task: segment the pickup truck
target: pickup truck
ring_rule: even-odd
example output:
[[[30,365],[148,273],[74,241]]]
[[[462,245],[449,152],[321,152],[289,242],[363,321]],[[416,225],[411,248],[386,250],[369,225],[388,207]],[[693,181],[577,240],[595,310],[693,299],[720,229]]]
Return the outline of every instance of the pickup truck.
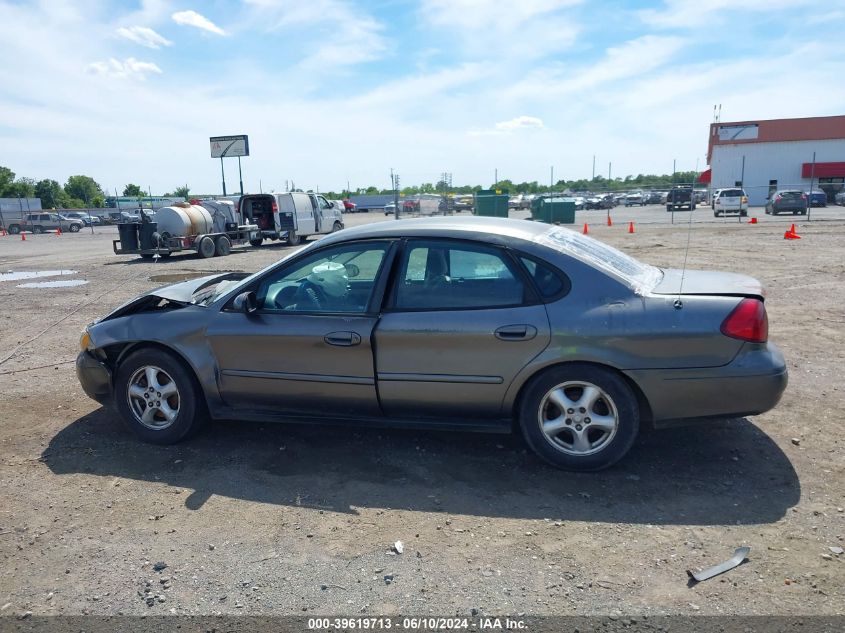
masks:
[[[692,186],[674,186],[669,192],[667,197],[666,206],[667,213],[684,208],[691,211],[696,208],[696,200]]]
[[[282,239],[293,245],[299,244],[309,236],[330,233],[344,228],[342,212],[320,194],[297,192],[269,194],[251,194],[241,197],[238,202],[238,211],[244,224],[256,224],[259,229],[259,236],[249,241],[254,246],[260,246],[264,239],[278,240]]]

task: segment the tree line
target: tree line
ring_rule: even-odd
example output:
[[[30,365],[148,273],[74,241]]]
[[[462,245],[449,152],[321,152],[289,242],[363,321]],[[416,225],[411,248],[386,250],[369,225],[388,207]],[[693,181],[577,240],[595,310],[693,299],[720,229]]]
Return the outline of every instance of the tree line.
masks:
[[[513,194],[537,194],[567,190],[576,191],[610,192],[637,189],[668,189],[674,184],[695,182],[698,172],[688,171],[662,175],[646,174],[609,179],[599,175],[591,179],[559,180],[553,185],[530,181],[515,183],[508,179],[504,179],[485,187],[478,185],[453,186],[443,181],[403,187],[400,191],[403,195],[450,193],[457,195],[471,194],[484,189],[501,190]],[[42,208],[102,208],[105,204],[107,195],[102,188],[92,177],[84,175],[71,175],[63,186],[53,179],[36,180],[26,177],[19,177],[9,168],[0,166],[0,198],[41,198]],[[393,190],[371,186],[347,192],[322,192],[329,199],[346,198],[351,194],[364,195],[384,195],[393,194]],[[122,195],[128,197],[143,197],[147,195],[139,185],[130,183],[124,187]],[[164,193],[165,197],[180,197],[187,200],[191,189],[185,184],[174,189],[173,193]]]
[[[42,208],[49,209],[101,208],[105,206],[107,194],[92,177],[85,175],[70,176],[64,186],[52,179],[35,180],[27,177],[19,177],[9,168],[0,165],[0,198],[40,198]],[[122,195],[129,197],[143,197],[147,195],[139,185],[130,183],[124,187]],[[165,193],[165,197],[169,196],[187,198],[190,192],[188,185],[176,187],[173,193]]]

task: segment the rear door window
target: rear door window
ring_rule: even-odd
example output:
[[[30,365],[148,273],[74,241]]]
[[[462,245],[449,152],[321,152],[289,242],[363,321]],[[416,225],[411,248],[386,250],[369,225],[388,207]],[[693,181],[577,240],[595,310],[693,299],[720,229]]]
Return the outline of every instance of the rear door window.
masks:
[[[426,310],[495,308],[520,305],[524,302],[527,288],[515,265],[505,253],[496,248],[471,244],[458,244],[446,241],[420,240],[410,242],[404,251],[395,296],[395,309]]]

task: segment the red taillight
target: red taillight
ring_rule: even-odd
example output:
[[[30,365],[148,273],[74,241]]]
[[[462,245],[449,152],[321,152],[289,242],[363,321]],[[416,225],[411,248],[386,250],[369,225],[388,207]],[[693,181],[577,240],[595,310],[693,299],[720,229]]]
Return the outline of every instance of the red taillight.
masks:
[[[274,214],[278,212],[279,208],[278,207],[277,200],[276,202],[275,197],[272,202],[271,207],[272,211]]]
[[[768,335],[768,321],[764,303],[758,299],[744,298],[723,322],[720,329],[725,336],[756,343],[763,343],[767,341]]]
[[[782,196],[778,195],[777,195],[775,199],[776,202],[779,202],[782,198]]]

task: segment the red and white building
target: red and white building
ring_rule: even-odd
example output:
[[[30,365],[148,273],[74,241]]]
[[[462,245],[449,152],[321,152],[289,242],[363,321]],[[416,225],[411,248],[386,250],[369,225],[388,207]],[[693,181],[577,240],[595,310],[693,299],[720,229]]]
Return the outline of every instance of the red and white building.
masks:
[[[845,115],[806,118],[711,123],[708,145],[708,162],[711,168],[702,174],[700,182],[709,182],[712,190],[743,185],[751,205],[763,205],[771,192],[781,189],[798,189],[809,191],[812,178],[813,189],[826,191],[829,203],[845,185]]]

